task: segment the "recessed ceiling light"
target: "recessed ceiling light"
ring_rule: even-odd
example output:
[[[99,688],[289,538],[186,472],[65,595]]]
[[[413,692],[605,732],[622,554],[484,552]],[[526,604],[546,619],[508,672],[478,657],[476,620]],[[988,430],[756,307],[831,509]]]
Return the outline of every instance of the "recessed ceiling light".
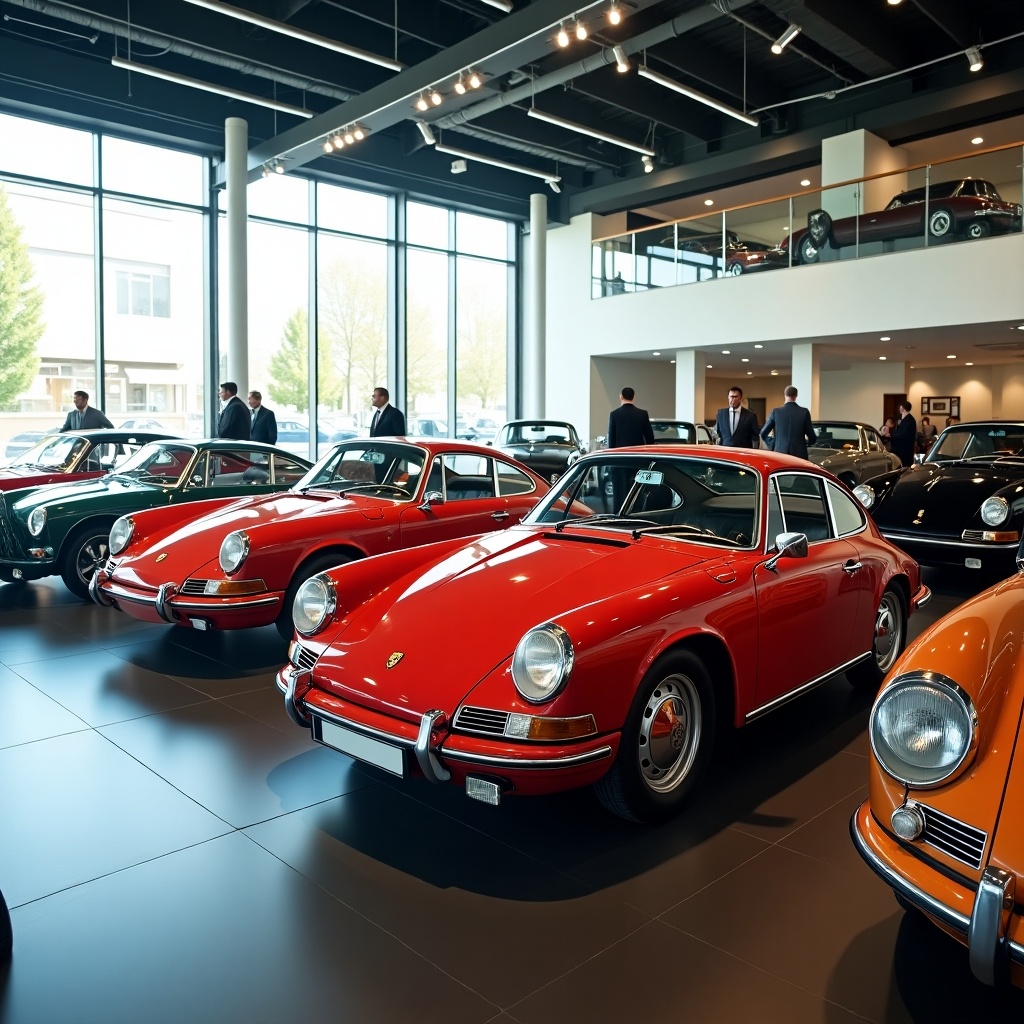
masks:
[[[747,375],[753,375],[753,371],[747,371]]]
[[[886,342],[891,340],[890,336],[881,336],[880,339],[881,341]]]
[[[676,362],[676,360],[675,359],[671,359],[670,362],[670,364],[675,364]]]
[[[883,355],[881,356],[879,356],[879,360],[882,361],[887,361],[887,356]]]
[[[975,145],[979,145],[983,143],[984,139],[978,136],[971,139],[971,143]]]
[[[661,355],[660,351],[655,351],[651,354],[656,357]]]
[[[713,364],[706,364],[706,368],[709,369],[713,368]]]
[[[756,349],[763,349],[763,345],[761,344],[755,344],[754,347]]]
[[[728,355],[732,353],[731,352],[730,350],[722,350],[722,354],[724,355]]]
[[[705,206],[712,206],[714,201],[711,199],[707,199],[703,202]]]
[[[769,375],[775,376],[779,375],[779,371],[775,370],[771,370]]]
[[[1021,325],[1016,328],[1016,329],[1022,331],[1024,331],[1024,325]]]
[[[946,359],[953,359],[957,358],[956,355],[954,355],[950,354],[952,355],[947,355]]]
[[[975,364],[972,362],[966,362],[965,365],[968,366],[972,366]]]
[[[804,179],[800,181],[801,186],[806,187],[810,186],[811,182],[809,179]]]

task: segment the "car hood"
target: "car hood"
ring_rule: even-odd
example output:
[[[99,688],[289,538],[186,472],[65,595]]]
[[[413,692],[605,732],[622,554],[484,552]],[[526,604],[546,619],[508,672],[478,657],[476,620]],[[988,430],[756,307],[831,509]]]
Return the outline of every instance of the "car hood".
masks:
[[[54,469],[44,470],[28,466],[11,466],[0,471],[0,490],[10,490],[38,486],[66,480],[67,476],[65,472]],[[91,474],[95,476],[100,474]]]
[[[318,684],[338,695],[401,717],[418,718],[424,711],[439,707],[451,716],[470,691],[489,673],[508,660],[525,632],[583,605],[594,606],[595,616],[614,613],[599,608],[601,603],[720,555],[722,551],[657,537],[609,544],[610,533],[569,528],[558,535],[552,528],[526,527],[486,536],[382,592],[356,610],[320,658],[315,674]],[[391,670],[386,665],[395,652],[404,656]],[[344,575],[338,581],[339,595],[344,593]]]
[[[155,485],[143,483],[127,477],[113,475],[64,483],[47,485],[15,501],[14,506],[21,513],[40,505],[63,507],[94,499],[100,496],[137,493],[148,494],[161,489]]]
[[[847,452],[841,449],[816,447],[808,447],[808,460],[817,465],[821,466],[829,460],[837,456],[850,457],[855,452]]]
[[[883,500],[871,512],[878,526],[884,530],[914,530],[929,534],[960,534],[966,525],[974,519],[983,501],[1021,478],[1020,464],[1011,467],[995,463],[957,462],[953,463],[926,463],[907,468],[897,477]]]

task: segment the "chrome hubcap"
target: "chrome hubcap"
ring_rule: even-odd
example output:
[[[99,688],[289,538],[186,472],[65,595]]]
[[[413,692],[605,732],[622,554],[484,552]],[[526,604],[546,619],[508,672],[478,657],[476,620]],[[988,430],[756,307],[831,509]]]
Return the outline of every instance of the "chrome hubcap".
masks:
[[[898,600],[894,594],[886,593],[883,597],[876,614],[874,642],[874,652],[877,664],[880,670],[887,672],[894,662],[900,650],[902,638],[902,620]]]
[[[651,790],[661,793],[671,792],[683,782],[692,768],[701,739],[702,717],[699,695],[692,681],[686,675],[670,675],[658,685],[648,701],[641,720],[638,750],[640,769],[645,782]]]
[[[100,537],[95,537],[87,541],[80,549],[77,561],[78,574],[83,581],[89,582],[95,573],[97,568],[106,561],[109,551],[107,539]]]

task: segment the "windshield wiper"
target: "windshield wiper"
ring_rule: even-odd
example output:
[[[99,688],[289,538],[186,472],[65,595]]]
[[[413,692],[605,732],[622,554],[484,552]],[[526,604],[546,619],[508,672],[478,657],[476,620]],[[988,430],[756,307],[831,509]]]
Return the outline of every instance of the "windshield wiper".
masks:
[[[605,513],[574,519],[564,519],[555,524],[555,532],[561,532],[565,526],[581,526],[599,524],[626,523],[636,523],[651,526],[657,526],[655,522],[639,517]]]

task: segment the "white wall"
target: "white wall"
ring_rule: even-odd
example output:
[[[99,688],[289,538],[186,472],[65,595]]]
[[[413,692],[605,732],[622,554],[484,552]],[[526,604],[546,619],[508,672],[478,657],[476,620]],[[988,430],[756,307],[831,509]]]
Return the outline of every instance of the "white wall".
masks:
[[[596,358],[591,361],[590,382],[590,401],[591,415],[589,420],[572,420],[580,430],[589,422],[589,439],[607,433],[608,413],[619,406],[619,394],[623,386],[633,387],[636,393],[635,403],[648,411],[652,418],[675,418],[675,382],[674,367],[667,361],[667,353],[665,361]]]

